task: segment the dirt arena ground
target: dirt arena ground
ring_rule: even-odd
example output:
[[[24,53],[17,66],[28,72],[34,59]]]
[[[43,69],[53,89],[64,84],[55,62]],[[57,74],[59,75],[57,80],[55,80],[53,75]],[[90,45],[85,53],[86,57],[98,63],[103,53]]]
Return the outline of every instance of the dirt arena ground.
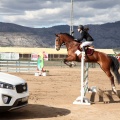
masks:
[[[104,102],[106,98],[105,97],[101,98],[98,94],[94,94],[93,98],[91,97],[92,105],[85,106],[81,105],[74,105],[72,104],[75,99],[80,95],[80,68],[72,68],[64,67],[66,68],[58,67],[47,67],[47,68],[50,72],[49,71],[49,76],[43,77],[45,76],[41,76],[37,77],[32,74],[14,73],[14,75],[18,76],[26,80],[28,84],[29,88],[30,95],[29,98],[29,102],[28,106],[25,107],[18,110],[13,111],[6,113],[0,113],[0,120],[119,120],[120,118],[120,99],[112,93],[110,92],[113,95],[109,96],[110,101],[107,105]],[[99,68],[90,68],[89,73],[89,86],[96,86],[101,89],[104,90],[111,90],[110,82],[109,81],[104,72]],[[119,93],[120,87],[116,82],[116,87]]]

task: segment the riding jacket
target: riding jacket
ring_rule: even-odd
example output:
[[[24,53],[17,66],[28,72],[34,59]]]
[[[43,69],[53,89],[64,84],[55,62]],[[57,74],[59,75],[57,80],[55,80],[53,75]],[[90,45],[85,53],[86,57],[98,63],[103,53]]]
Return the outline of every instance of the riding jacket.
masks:
[[[84,31],[80,32],[81,34],[81,38],[78,38],[77,41],[80,42],[84,39],[87,41],[94,41],[94,39],[90,36],[88,32],[83,30]]]

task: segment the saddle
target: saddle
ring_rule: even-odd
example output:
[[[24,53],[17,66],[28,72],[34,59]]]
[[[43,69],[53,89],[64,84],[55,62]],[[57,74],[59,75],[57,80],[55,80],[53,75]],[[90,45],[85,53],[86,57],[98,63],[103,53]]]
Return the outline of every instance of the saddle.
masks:
[[[89,56],[93,55],[94,51],[94,47],[92,46],[85,46],[84,51],[85,49],[85,54]],[[78,50],[82,51],[82,48],[81,50],[78,44]]]

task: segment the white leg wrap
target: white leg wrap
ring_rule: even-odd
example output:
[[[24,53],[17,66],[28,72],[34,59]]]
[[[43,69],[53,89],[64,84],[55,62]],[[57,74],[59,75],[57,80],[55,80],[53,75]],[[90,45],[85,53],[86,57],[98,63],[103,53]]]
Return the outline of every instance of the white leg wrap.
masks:
[[[77,50],[76,49],[75,55],[76,53],[78,57],[81,53],[81,51]]]
[[[115,86],[113,86],[112,89],[114,93],[117,93]]]

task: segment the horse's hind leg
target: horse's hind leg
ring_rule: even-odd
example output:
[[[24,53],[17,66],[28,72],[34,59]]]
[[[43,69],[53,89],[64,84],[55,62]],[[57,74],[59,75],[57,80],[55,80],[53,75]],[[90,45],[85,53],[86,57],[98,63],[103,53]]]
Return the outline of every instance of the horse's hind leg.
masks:
[[[117,92],[115,88],[114,77],[111,72],[110,69],[110,65],[104,64],[106,65],[102,64],[102,66],[100,63],[101,68],[106,74],[110,80],[111,84],[112,90],[116,95],[117,93]]]
[[[64,63],[70,67],[72,67],[72,65],[71,61],[74,61],[75,60],[73,56],[68,56],[68,57],[64,59]]]
[[[110,71],[107,71],[105,72],[106,74],[109,78],[111,82],[112,91],[116,94],[117,94],[116,87],[115,89],[114,77],[111,73]]]

